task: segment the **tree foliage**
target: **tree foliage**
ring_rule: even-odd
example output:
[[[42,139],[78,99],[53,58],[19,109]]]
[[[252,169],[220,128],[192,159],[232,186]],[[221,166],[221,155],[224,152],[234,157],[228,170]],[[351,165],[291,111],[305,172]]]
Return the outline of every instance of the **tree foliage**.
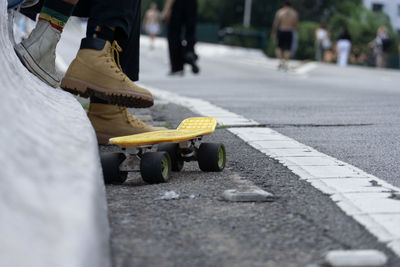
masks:
[[[344,27],[348,28],[353,39],[353,43],[365,51],[368,49],[368,44],[375,36],[379,26],[384,25],[390,30],[390,34],[397,45],[398,41],[397,34],[392,30],[388,16],[382,13],[373,12],[365,8],[362,4],[362,0],[348,0],[344,1],[330,0],[292,0],[293,7],[299,12],[301,22],[299,28],[299,44],[297,57],[301,59],[310,58],[314,58],[314,32],[319,23],[323,22],[327,24],[332,37],[332,41],[335,42],[341,33]],[[240,28],[243,21],[244,4],[246,0],[198,0],[198,16],[199,23],[213,23],[221,28],[233,26]],[[270,32],[275,13],[283,4],[284,0],[252,0],[252,10],[251,29],[266,32]],[[156,2],[161,10],[166,0],[142,0],[143,12],[148,8],[151,2]],[[270,44],[267,49],[268,53],[272,53],[274,45]],[[240,40],[247,45],[251,44],[254,40]]]

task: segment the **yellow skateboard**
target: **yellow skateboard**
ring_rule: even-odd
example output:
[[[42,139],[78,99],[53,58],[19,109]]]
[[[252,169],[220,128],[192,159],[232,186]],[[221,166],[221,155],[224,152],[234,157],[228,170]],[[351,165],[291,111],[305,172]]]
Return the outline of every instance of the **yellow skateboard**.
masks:
[[[226,152],[223,144],[209,143],[201,143],[202,138],[207,135],[211,135],[215,130],[217,123],[216,118],[202,117],[195,117],[183,120],[180,124],[177,129],[152,132],[121,137],[111,138],[110,143],[121,147],[125,153],[113,153],[103,154],[101,158],[102,162],[104,178],[106,183],[122,183],[126,180],[128,172],[137,170],[122,167],[122,163],[133,156],[139,159],[140,162],[139,167],[141,175],[144,181],[151,184],[165,182],[169,180],[171,171],[181,171],[184,165],[184,162],[197,161],[200,169],[206,172],[218,172],[224,169],[226,162]]]

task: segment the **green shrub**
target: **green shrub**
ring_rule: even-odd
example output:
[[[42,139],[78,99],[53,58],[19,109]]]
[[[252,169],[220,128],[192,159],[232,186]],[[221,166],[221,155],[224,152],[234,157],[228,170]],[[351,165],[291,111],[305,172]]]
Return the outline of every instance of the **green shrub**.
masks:
[[[265,31],[261,31],[254,28],[245,27],[241,25],[236,25],[230,28],[232,32],[232,33],[226,35],[223,39],[223,43],[228,45],[244,47],[249,48],[261,48],[265,45],[264,42],[266,35]]]
[[[315,22],[309,21],[304,21],[299,24],[298,33],[298,42],[299,40],[298,48],[296,54],[296,58],[301,60],[308,59],[313,59],[315,56],[315,48],[314,50],[315,44],[315,30],[318,28],[319,24]]]

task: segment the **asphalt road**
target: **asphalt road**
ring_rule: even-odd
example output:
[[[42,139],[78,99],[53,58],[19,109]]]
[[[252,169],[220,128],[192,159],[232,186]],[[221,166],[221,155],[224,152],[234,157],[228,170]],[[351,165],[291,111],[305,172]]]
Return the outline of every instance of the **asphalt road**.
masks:
[[[319,65],[307,73],[299,74],[293,72],[285,73],[276,71],[274,63],[250,53],[221,54],[210,49],[201,49],[205,55],[200,54],[201,75],[193,76],[188,68],[184,77],[170,77],[166,75],[169,69],[167,54],[163,48],[152,50],[143,44],[141,54],[141,82],[162,89],[193,97],[204,99],[223,108],[259,122],[318,150],[362,169],[397,186],[400,186],[400,174],[398,164],[400,156],[400,139],[398,135],[400,131],[400,72],[357,67],[339,68],[333,65]]]
[[[211,136],[205,138],[204,142],[223,142],[227,148],[227,168],[221,173],[202,173],[195,162],[186,164],[182,172],[173,174],[169,183],[150,185],[145,184],[138,173],[131,173],[125,185],[107,185],[107,194],[111,232],[112,263],[114,267],[149,266],[226,266],[301,267],[320,262],[327,251],[335,249],[377,249],[383,251],[389,258],[388,266],[399,266],[400,259],[355,221],[343,213],[333,201],[305,181],[301,180],[284,166],[254,149],[226,130],[219,129]],[[235,203],[223,201],[221,197],[223,190],[247,188],[239,179],[245,180],[275,195],[276,201],[261,203]],[[171,127],[176,127],[182,119],[196,115],[182,107],[163,103],[159,103],[150,110],[130,110],[135,114],[147,114],[152,116],[154,120],[169,123]],[[180,198],[172,200],[159,200],[167,191],[175,191]]]
[[[135,172],[124,185],[107,186],[111,239],[113,267],[144,266],[303,266],[320,261],[324,253],[332,249],[379,249],[389,257],[389,266],[400,266],[399,258],[355,221],[344,214],[329,197],[310,186],[280,164],[268,158],[225,130],[219,130],[208,140],[226,143],[229,164],[224,172],[215,174],[201,173],[195,163],[187,164],[183,172],[174,174],[168,184],[145,185]],[[339,69],[332,66],[319,66],[304,74],[276,72],[274,62],[261,59],[257,53],[238,51],[228,54],[206,49],[201,54],[201,74],[197,76],[191,75],[189,69],[184,77],[168,77],[168,59],[165,49],[150,50],[144,43],[141,53],[141,82],[151,86],[188,96],[204,99],[219,106],[261,123],[327,154],[354,165],[394,184],[399,185],[396,158],[400,152],[395,149],[400,141],[395,135],[399,126],[399,102],[398,73],[355,68]],[[223,190],[241,187],[236,178],[241,177],[274,194],[277,198],[275,202],[258,204],[221,202],[221,194]],[[160,103],[150,110],[131,110],[134,114],[150,112],[154,119],[168,123],[170,127],[175,126],[185,117],[196,115],[181,107]],[[73,59],[79,42],[67,42],[78,37],[67,33],[63,35],[68,40],[59,46],[66,65]],[[171,189],[180,194],[180,199],[167,201],[156,199]]]

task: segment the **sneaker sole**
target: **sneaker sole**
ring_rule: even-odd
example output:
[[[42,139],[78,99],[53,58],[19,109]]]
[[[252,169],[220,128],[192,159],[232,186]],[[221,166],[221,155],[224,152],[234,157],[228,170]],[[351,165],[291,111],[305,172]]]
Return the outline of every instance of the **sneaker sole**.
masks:
[[[103,88],[81,80],[70,77],[64,77],[61,82],[60,88],[75,95],[79,95],[82,97],[87,98],[91,96],[95,96],[100,98],[106,101],[111,104],[116,105],[127,107],[140,108],[147,108],[153,106],[154,102],[152,96],[147,95],[139,93],[136,93],[124,90],[109,89]]]
[[[55,88],[59,87],[60,81],[51,76],[37,64],[33,58],[22,44],[18,44],[14,49],[15,49],[17,55],[24,66],[33,74],[41,80],[47,84]]]

